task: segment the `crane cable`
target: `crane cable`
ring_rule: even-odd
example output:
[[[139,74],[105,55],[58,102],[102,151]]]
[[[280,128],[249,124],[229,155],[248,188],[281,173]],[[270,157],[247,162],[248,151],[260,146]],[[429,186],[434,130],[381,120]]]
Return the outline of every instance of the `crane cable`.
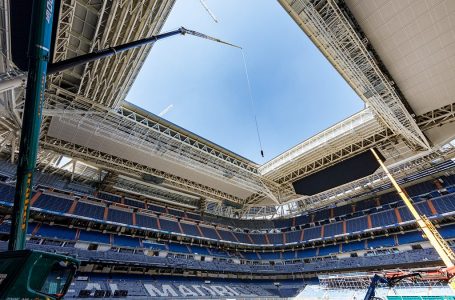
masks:
[[[255,108],[253,95],[247,67],[246,58],[243,49],[241,48],[242,55],[244,66],[245,75],[247,80],[249,94],[250,100],[251,108],[254,118],[257,136],[259,143],[261,156],[264,157],[264,153],[261,140],[258,122],[257,120],[257,116]]]
[[[211,10],[210,10],[208,6],[204,0],[200,0],[201,5],[203,6],[207,13],[208,13],[215,23],[218,23],[218,20]]]

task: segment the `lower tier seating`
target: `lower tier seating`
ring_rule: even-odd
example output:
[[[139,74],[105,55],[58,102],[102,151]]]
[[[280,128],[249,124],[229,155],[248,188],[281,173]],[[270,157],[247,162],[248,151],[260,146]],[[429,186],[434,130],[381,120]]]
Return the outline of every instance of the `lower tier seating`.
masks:
[[[167,299],[171,298],[188,299],[211,299],[230,298],[234,297],[243,299],[248,298],[256,299],[262,297],[272,298],[281,297],[295,297],[305,286],[304,281],[300,280],[249,280],[227,279],[214,279],[190,278],[163,276],[115,275],[109,277],[101,275],[88,274],[82,274],[72,283],[65,298],[73,298],[77,297],[86,298],[90,297],[101,298],[117,297],[136,299],[145,299],[154,298]]]

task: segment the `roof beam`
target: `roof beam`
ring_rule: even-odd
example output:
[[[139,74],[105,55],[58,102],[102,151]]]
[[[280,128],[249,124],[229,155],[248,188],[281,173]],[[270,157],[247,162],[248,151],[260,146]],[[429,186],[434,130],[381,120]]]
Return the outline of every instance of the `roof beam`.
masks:
[[[417,125],[412,115],[405,106],[405,101],[401,96],[394,82],[383,71],[378,62],[369,50],[372,48],[367,39],[352,25],[357,23],[347,11],[346,6],[340,7],[341,1],[323,0],[319,1],[299,0],[278,0],[285,9],[358,94],[371,108],[384,125],[391,129],[395,134],[399,134],[413,147],[417,150],[427,150],[431,148],[429,142]]]
[[[237,203],[241,203],[242,199],[236,197],[218,190],[178,176],[157,170],[153,168],[108,154],[69,142],[49,137],[44,135],[40,143],[43,149],[50,150],[74,158],[78,158],[82,160],[101,167],[106,170],[123,173],[126,175],[134,174],[141,177],[144,173],[163,178],[172,186],[218,200],[228,200]]]

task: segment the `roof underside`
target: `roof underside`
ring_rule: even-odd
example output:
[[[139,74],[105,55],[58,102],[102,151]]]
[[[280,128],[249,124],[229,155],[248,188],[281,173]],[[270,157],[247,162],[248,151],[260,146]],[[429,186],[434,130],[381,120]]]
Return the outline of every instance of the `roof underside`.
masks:
[[[370,191],[374,187],[384,183],[379,172],[361,180],[309,197],[295,195],[292,186],[293,182],[377,146],[400,178],[430,165],[438,157],[450,159],[455,151],[451,149],[441,151],[440,146],[453,138],[455,133],[455,100],[455,46],[454,1],[349,0],[341,1],[277,0],[366,103],[366,109],[303,142],[261,166],[156,116],[123,101],[150,50],[149,46],[69,70],[49,78],[41,142],[40,165],[52,165],[56,156],[65,155],[82,162],[74,166],[93,167],[91,177],[96,179],[96,172],[103,170],[114,187],[142,189],[168,189],[170,193],[180,193],[191,200],[205,198],[214,212],[223,213],[226,201],[237,204],[236,208],[242,216],[249,212],[271,214],[276,213],[275,204],[296,202],[295,210],[310,209]],[[159,32],[173,5],[175,0],[130,0],[112,1],[90,0],[61,0],[56,28],[53,60],[58,61],[78,55],[149,36]],[[4,118],[0,120],[1,151],[16,153],[23,103],[23,85],[0,94]],[[0,64],[2,78],[20,75],[11,63],[11,51],[7,35],[1,34],[2,54]],[[7,28],[8,0],[0,0],[2,28]],[[160,187],[150,183],[140,184],[145,173],[165,180]]]

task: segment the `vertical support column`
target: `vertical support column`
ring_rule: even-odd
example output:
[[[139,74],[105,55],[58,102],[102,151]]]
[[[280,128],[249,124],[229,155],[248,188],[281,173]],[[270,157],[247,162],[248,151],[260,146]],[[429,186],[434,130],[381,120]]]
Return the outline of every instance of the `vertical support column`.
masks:
[[[108,206],[105,206],[103,220],[106,221],[107,221],[109,208]]]
[[[270,241],[269,236],[268,238],[268,234],[265,233],[264,236],[265,234],[265,239],[267,244],[271,244]]]
[[[222,238],[216,227],[215,226],[215,231],[220,241],[221,239],[222,241]],[[182,232],[183,234],[183,229]]]
[[[397,220],[398,223],[402,223],[402,219],[399,211],[398,208],[394,208],[394,210]]]
[[[437,215],[438,213],[436,209],[433,204],[433,201],[430,199],[431,200],[427,200],[427,203],[429,207],[432,214],[433,215]]]
[[[368,229],[371,229],[372,228],[372,224],[371,215],[368,214],[367,217]]]
[[[69,214],[74,214],[76,207],[78,203],[78,199],[74,199],[72,204],[68,211]]]
[[[29,44],[29,66],[23,118],[18,161],[16,189],[12,219],[12,223],[8,248],[10,250],[21,250],[25,248],[26,236],[30,207],[30,199],[32,187],[32,176],[36,166],[38,146],[46,81],[47,68],[51,43],[52,22],[54,10],[54,0],[33,0],[32,21]]]
[[[41,196],[42,192],[43,191],[39,191],[31,198],[30,202],[30,206],[34,206],[33,205],[40,196]]]

